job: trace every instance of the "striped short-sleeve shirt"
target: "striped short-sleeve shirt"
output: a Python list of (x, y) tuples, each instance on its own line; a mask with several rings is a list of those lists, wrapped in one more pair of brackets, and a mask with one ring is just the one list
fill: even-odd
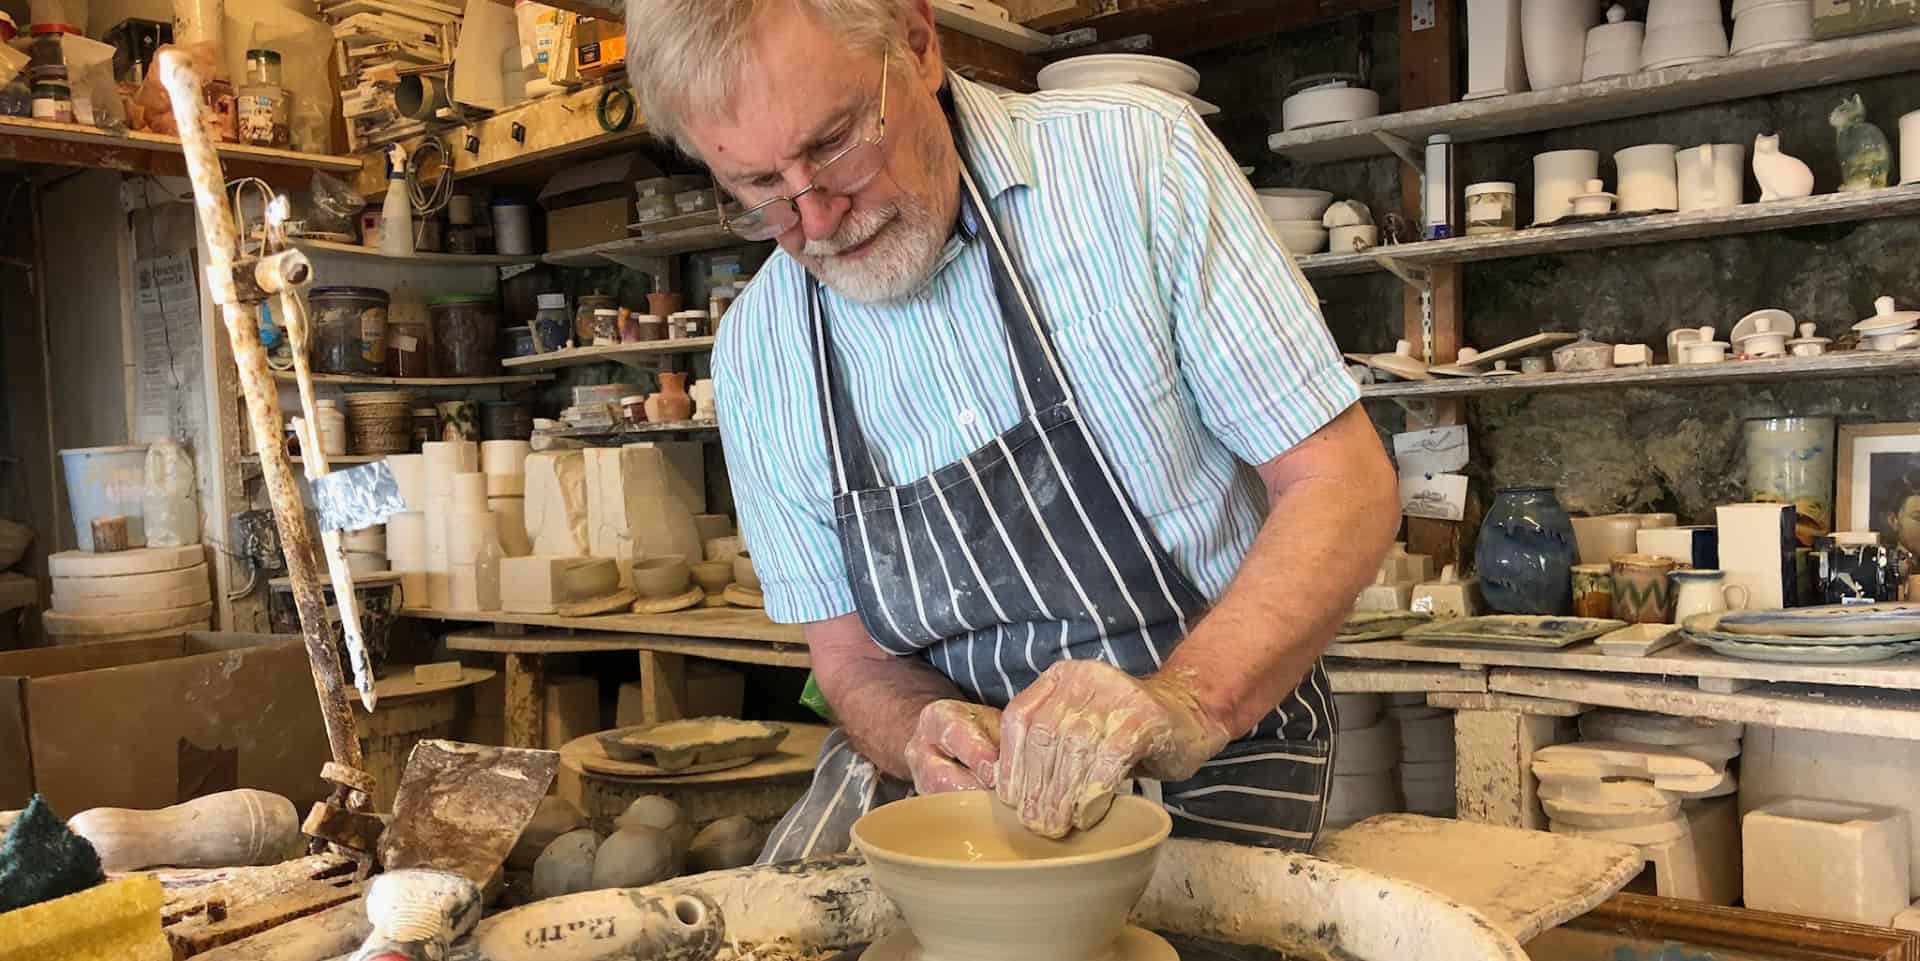
[[(1245, 176), (1188, 106), (1171, 96), (1137, 85), (1003, 95), (950, 74), (965, 154), (1050, 329), (1081, 415), (1163, 547), (1209, 599), (1219, 597), (1250, 547), (1264, 516), (1265, 496), (1250, 469), (1299, 443), (1358, 399), (1307, 282), (1270, 231)], [(822, 621), (855, 610), (834, 525), (831, 462), (814, 372), (803, 267), (777, 252), (727, 313), (714, 358), (718, 414), (738, 514), (774, 621)], [(823, 292), (838, 369), (880, 473), (891, 483), (909, 482), (966, 456), (1022, 417), (984, 243), (956, 231), (943, 262), (922, 289), (898, 301), (870, 306)]]

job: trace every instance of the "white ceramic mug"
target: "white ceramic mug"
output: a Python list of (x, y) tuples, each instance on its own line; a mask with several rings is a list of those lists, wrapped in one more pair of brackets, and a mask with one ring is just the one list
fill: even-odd
[(1572, 149), (1547, 152), (1534, 156), (1534, 224), (1548, 223), (1569, 215), (1572, 210), (1572, 197), (1585, 191), (1587, 182), (1598, 177), (1599, 153), (1590, 149)]
[(1720, 143), (1699, 145), (1676, 153), (1678, 209), (1684, 211), (1726, 207), (1741, 204), (1744, 198), (1745, 150), (1741, 144)]
[(1746, 608), (1750, 596), (1746, 586), (1724, 583), (1724, 572), (1717, 570), (1676, 570), (1669, 575), (1676, 586), (1674, 622), (1682, 625), (1690, 615)]
[(1666, 211), (1679, 209), (1676, 157), (1677, 149), (1673, 144), (1645, 144), (1617, 151), (1614, 156), (1617, 172), (1618, 209), (1623, 212)]
[(1900, 182), (1903, 185), (1920, 183), (1920, 109), (1901, 116), (1898, 122), (1899, 136)]

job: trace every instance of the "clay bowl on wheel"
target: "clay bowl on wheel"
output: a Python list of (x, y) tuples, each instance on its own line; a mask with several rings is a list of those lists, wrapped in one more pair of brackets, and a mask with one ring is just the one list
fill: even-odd
[(633, 563), (632, 581), (635, 592), (645, 598), (669, 598), (685, 593), (690, 585), (690, 568), (682, 556), (675, 554), (644, 559)]
[(733, 562), (734, 581), (741, 586), (756, 591), (761, 590), (761, 583), (755, 571), (748, 551), (742, 550), (736, 556)]
[[(1052, 961), (1128, 961), (1176, 956), (1158, 937), (1126, 926), (1127, 918), (1154, 874), (1160, 847), (1170, 834), (1171, 819), (1160, 805), (1135, 796), (1116, 797), (1107, 816), (1094, 827), (1057, 842), (1029, 834), (1013, 819), (995, 815), (998, 802), (991, 791), (963, 791), (910, 798), (881, 806), (859, 819), (851, 829), (854, 842), (867, 861), (874, 883), (899, 907), (919, 951), (901, 956), (933, 961), (1028, 958)], [(897, 932), (870, 949), (866, 957), (893, 957), (905, 932)]]
[(731, 561), (704, 561), (690, 565), (691, 578), (708, 594), (718, 594), (734, 580), (733, 565)]

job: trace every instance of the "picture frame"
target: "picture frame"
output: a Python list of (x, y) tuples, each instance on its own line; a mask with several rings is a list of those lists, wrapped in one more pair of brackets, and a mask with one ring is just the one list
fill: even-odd
[(1920, 552), (1920, 422), (1841, 424), (1838, 429), (1835, 495), (1835, 529), (1851, 531), (1871, 530), (1881, 534), (1884, 543), (1901, 544)]

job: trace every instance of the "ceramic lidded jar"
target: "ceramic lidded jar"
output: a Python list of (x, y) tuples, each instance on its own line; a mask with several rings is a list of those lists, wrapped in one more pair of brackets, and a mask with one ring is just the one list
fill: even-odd
[(1549, 486), (1501, 487), (1481, 526), (1475, 559), (1482, 595), (1492, 611), (1499, 613), (1548, 615), (1569, 613), (1572, 603), (1571, 570), (1577, 555), (1575, 538), (1570, 519)]
[(1608, 369), (1613, 366), (1614, 345), (1593, 340), (1584, 329), (1577, 340), (1554, 350), (1552, 354), (1555, 370), (1565, 372), (1578, 372)]

